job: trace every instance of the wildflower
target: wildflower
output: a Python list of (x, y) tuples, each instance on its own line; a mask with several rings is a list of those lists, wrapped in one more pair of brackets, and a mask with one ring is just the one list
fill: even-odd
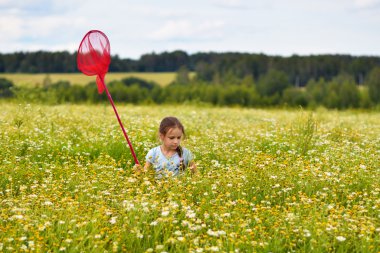
[(162, 211), (161, 215), (164, 217), (168, 216), (169, 215), (169, 211)]
[(50, 206), (54, 204), (50, 201), (46, 201), (42, 204), (48, 206)]
[(210, 247), (210, 251), (214, 252), (218, 252), (219, 251), (219, 247), (215, 246), (211, 246), (213, 247)]
[(207, 234), (214, 237), (218, 237), (221, 236), (226, 235), (226, 232), (222, 230), (216, 231), (212, 231), (210, 228), (207, 232)]
[(176, 243), (176, 239), (172, 237), (170, 237), (166, 242), (170, 244), (172, 244)]
[(310, 237), (311, 235), (310, 231), (306, 229), (304, 229), (304, 236), (306, 237)]
[(340, 242), (342, 242), (346, 240), (346, 238), (342, 236), (337, 236), (336, 239)]
[(222, 230), (220, 230), (216, 232), (219, 234), (217, 235), (221, 236), (226, 235), (226, 232)]
[(112, 224), (114, 224), (118, 221), (116, 221), (117, 217), (111, 217), (110, 221), (108, 221)]
[(186, 217), (191, 219), (196, 217), (196, 214), (191, 210), (190, 210), (186, 213)]
[(164, 245), (157, 245), (156, 248), (156, 250), (160, 250), (164, 249)]

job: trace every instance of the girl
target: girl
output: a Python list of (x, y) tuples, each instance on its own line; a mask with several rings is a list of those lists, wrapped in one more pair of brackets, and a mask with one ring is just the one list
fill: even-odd
[(177, 176), (179, 174), (187, 168), (189, 168), (192, 173), (196, 173), (197, 169), (191, 152), (187, 149), (180, 146), (180, 142), (185, 135), (185, 129), (179, 120), (175, 117), (166, 117), (161, 121), (159, 129), (159, 137), (162, 144), (150, 150), (147, 154), (144, 169), (146, 171), (152, 167), (154, 169), (158, 178), (169, 175)]

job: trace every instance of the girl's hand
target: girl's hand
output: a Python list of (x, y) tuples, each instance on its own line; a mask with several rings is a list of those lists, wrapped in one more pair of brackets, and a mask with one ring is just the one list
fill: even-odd
[(138, 174), (141, 174), (139, 173), (143, 172), (143, 168), (140, 164), (136, 164), (133, 166), (133, 170)]
[(152, 163), (146, 162), (144, 166), (143, 166), (140, 164), (135, 164), (133, 168), (136, 173), (139, 174), (149, 171), (149, 167), (150, 169), (152, 165), (150, 164)]
[(192, 174), (197, 174), (198, 170), (197, 172), (197, 167), (194, 161), (192, 161), (189, 166), (189, 168)]

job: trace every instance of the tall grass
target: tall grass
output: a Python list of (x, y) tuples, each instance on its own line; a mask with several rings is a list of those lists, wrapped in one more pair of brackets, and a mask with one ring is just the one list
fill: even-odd
[(311, 114), (300, 111), (211, 108), (188, 106), (151, 106), (147, 107), (118, 106), (119, 113), (141, 162), (149, 149), (158, 144), (156, 131), (161, 118), (168, 115), (177, 115), (186, 128), (188, 137), (183, 144), (195, 154), (200, 173), (196, 175), (186, 174), (179, 177), (156, 180), (151, 173), (139, 175), (133, 172), (132, 158), (111, 108), (103, 105), (70, 105), (50, 106), (2, 103), (0, 117), (0, 250), (4, 252), (203, 252), (378, 252), (380, 248), (379, 154), (380, 146), (380, 115), (376, 113), (317, 111)]

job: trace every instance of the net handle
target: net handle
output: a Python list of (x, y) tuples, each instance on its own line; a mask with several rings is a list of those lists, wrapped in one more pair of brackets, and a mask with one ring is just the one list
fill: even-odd
[(122, 123), (120, 119), (119, 115), (115, 106), (112, 98), (110, 93), (109, 92), (107, 87), (104, 83), (104, 81), (102, 77), (98, 76), (101, 81), (106, 92), (108, 98), (112, 106), (115, 113), (120, 126), (122, 129), (125, 139), (126, 139), (130, 149), (136, 165), (138, 165), (140, 164), (136, 156), (135, 152), (131, 143), (126, 132)]

